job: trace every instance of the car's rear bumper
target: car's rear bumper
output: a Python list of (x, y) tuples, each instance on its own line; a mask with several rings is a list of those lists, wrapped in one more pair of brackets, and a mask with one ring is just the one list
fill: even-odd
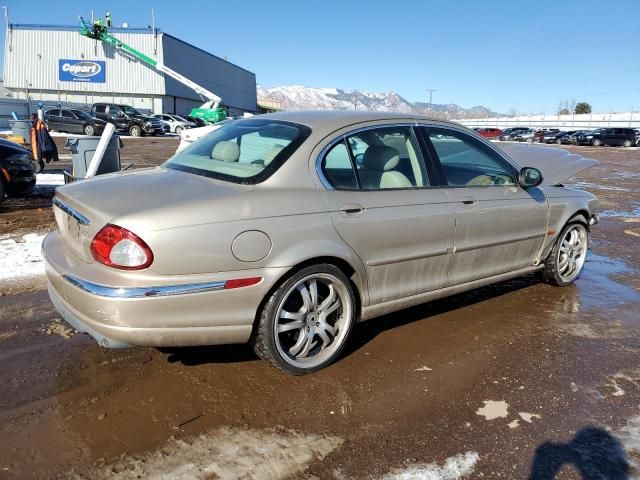
[[(91, 271), (98, 272), (108, 267), (81, 262), (66, 251), (58, 232), (51, 232), (43, 241), (43, 250), (50, 298), (59, 314), (77, 330), (92, 335), (101, 346), (114, 348), (136, 345), (160, 347), (165, 346), (186, 346), (243, 343), (249, 339), (258, 307), (267, 293), (283, 272), (279, 269), (250, 270), (209, 275), (207, 279), (200, 275), (197, 282), (192, 276), (180, 276), (182, 281), (176, 281), (176, 277), (147, 279), (131, 282), (123, 277), (122, 283), (110, 285), (88, 278)], [(262, 276), (260, 284), (229, 290), (222, 289), (226, 280), (251, 277)]]

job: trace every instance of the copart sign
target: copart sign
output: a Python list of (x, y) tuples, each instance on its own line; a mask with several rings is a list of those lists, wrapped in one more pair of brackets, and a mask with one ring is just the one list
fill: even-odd
[(105, 61), (80, 60), (59, 59), (59, 81), (85, 82), (90, 83), (105, 83), (106, 76), (105, 73)]

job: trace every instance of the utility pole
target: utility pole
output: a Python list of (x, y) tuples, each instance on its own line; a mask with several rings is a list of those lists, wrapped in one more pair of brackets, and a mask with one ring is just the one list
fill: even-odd
[(432, 109), (432, 100), (433, 92), (435, 92), (438, 90), (434, 89), (427, 89), (425, 90), (429, 92), (429, 105), (428, 110), (431, 111)]

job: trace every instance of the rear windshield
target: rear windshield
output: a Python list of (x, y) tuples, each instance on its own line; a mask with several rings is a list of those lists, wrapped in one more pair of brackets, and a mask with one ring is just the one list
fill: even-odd
[(214, 131), (168, 160), (163, 166), (169, 168), (237, 183), (254, 184), (265, 180), (287, 160), (312, 132), (308, 127), (294, 123), (262, 119), (232, 121)]

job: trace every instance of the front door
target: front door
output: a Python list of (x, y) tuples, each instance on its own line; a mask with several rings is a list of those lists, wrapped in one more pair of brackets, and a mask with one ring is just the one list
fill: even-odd
[(522, 189), (517, 182), (517, 170), (494, 149), (465, 132), (456, 129), (428, 127), (424, 129), (427, 142), (447, 185), (446, 190), (455, 203), (456, 217), (456, 228), (453, 260), (449, 276), (449, 285), (454, 285), (524, 268), (533, 265), (546, 234), (548, 218), (548, 204), (543, 191), (538, 188)]
[(440, 288), (446, 284), (448, 271), (452, 257), (454, 230), (454, 207), (445, 190), (431, 187), (431, 177), (424, 163), (412, 126), (380, 126), (348, 135), (333, 145), (322, 160), (321, 168), (324, 181), (329, 188), (325, 193), (334, 225), (339, 235), (361, 257), (367, 272), (370, 304), (376, 304)]

